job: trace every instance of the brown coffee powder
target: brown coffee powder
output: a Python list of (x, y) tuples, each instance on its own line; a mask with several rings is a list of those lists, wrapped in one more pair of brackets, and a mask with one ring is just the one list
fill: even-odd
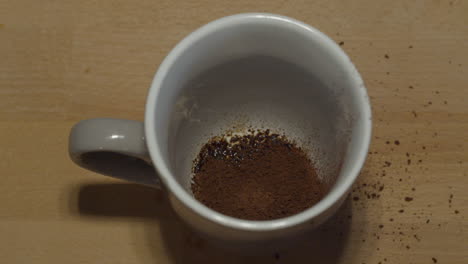
[(194, 175), (191, 187), (194, 197), (207, 206), (219, 212), (233, 217), (251, 220), (270, 220), (290, 216), (300, 212), (316, 204), (326, 194), (326, 189), (318, 177), (311, 161), (303, 150), (283, 136), (272, 134), (267, 130), (240, 136), (233, 136), (229, 142), (223, 138), (214, 138), (204, 145), (194, 163), (193, 170)]

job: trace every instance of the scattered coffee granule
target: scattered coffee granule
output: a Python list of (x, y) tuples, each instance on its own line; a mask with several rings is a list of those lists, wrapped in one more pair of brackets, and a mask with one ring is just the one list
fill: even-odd
[(455, 214), (459, 214), (459, 211), (457, 210), (454, 211)]
[(344, 45), (344, 41), (342, 41), (338, 43), (340, 44), (338, 45), (343, 46)]
[(437, 259), (433, 257), (432, 258), (433, 263), (437, 263)]
[(193, 171), (194, 175), (191, 187), (195, 198), (212, 209), (229, 216), (251, 220), (270, 220), (290, 216), (303, 211), (311, 207), (323, 198), (327, 188), (319, 179), (311, 161), (303, 150), (284, 136), (273, 134), (267, 130), (254, 132), (241, 136), (232, 136), (228, 142), (225, 137), (212, 139), (203, 146), (197, 158), (194, 162)]
[(401, 209), (397, 212), (402, 213), (404, 212), (404, 209)]
[(400, 145), (400, 144), (399, 140), (395, 140), (394, 143), (396, 145)]
[(279, 253), (275, 253), (274, 256), (275, 259), (278, 260), (280, 259), (280, 254)]
[(387, 54), (386, 54), (383, 56), (387, 59), (389, 59), (389, 55)]
[(411, 197), (406, 197), (403, 199), (407, 202), (409, 202), (413, 200), (413, 198)]

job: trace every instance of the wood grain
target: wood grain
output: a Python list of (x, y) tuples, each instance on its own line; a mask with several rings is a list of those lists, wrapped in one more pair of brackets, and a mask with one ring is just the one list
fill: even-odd
[[(468, 263), (468, 150), (468, 15), (468, 2), (459, 0), (375, 1), (366, 0), (348, 1), (315, 1), (261, 0), (257, 1), (103, 0), (66, 1), (0, 0), (0, 161), (0, 258), (2, 263), (354, 263)], [(79, 120), (94, 117), (115, 117), (142, 120), (147, 89), (159, 64), (172, 47), (188, 33), (207, 22), (226, 15), (253, 11), (273, 12), (293, 17), (317, 27), (342, 44), (364, 77), (372, 101), (374, 118), (373, 140), (368, 160), (352, 195), (339, 215), (303, 244), (289, 251), (272, 252), (266, 256), (248, 257), (215, 249), (184, 226), (169, 209), (162, 194), (146, 188), (95, 175), (72, 164), (67, 155), (67, 138), (70, 127)]]

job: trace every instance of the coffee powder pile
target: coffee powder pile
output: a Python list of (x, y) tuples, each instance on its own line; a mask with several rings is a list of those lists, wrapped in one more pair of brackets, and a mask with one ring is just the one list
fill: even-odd
[(254, 132), (243, 136), (234, 136), (228, 141), (223, 138), (214, 138), (204, 145), (194, 163), (193, 170), (194, 175), (191, 187), (194, 197), (207, 206), (223, 214), (234, 217), (251, 220), (267, 220), (276, 219), (293, 215), (313, 206), (325, 195), (326, 189), (318, 177), (311, 161), (303, 150), (283, 136), (272, 134), (267, 130)]

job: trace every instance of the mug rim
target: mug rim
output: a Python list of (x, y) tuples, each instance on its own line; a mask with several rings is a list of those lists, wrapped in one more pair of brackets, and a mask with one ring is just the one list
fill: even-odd
[[(170, 52), (161, 64), (155, 75), (148, 94), (145, 111), (145, 134), (150, 156), (162, 182), (176, 198), (196, 213), (208, 220), (229, 228), (251, 231), (267, 231), (295, 226), (312, 219), (325, 212), (347, 194), (358, 175), (365, 162), (371, 139), (372, 117), (369, 98), (361, 76), (347, 55), (335, 42), (322, 32), (313, 27), (295, 19), (280, 15), (268, 13), (244, 13), (225, 17), (213, 21), (195, 30), (177, 44)], [(312, 207), (294, 215), (279, 219), (260, 221), (240, 219), (225, 215), (207, 207), (192, 196), (179, 184), (169, 169), (167, 164), (161, 159), (162, 153), (156, 138), (154, 113), (158, 96), (165, 76), (170, 72), (172, 66), (179, 56), (195, 42), (220, 28), (241, 23), (245, 24), (248, 20), (253, 22), (258, 21), (286, 24), (300, 30), (304, 34), (312, 35), (319, 41), (341, 59), (345, 67), (350, 69), (355, 85), (351, 87), (358, 94), (357, 98), (361, 101), (361, 110), (363, 114), (363, 128), (362, 143), (356, 152), (358, 157), (341, 184), (334, 187), (325, 197)]]

